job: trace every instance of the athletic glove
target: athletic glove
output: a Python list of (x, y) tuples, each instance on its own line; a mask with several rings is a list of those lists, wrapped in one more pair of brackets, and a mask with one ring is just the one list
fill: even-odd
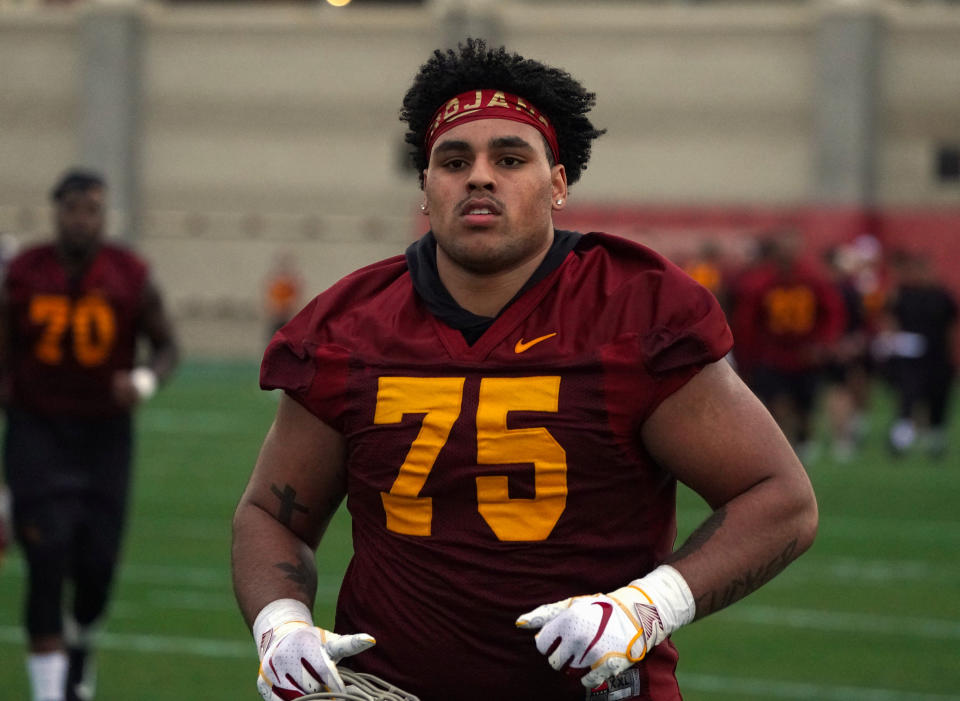
[(286, 701), (317, 692), (345, 692), (345, 685), (335, 665), (344, 658), (359, 653), (375, 644), (375, 640), (367, 634), (339, 635), (314, 626), (310, 611), (302, 602), (292, 599), (280, 599), (269, 604), (258, 614), (253, 627), (254, 637), (258, 644), (260, 663), (257, 688), (264, 701)]
[(548, 662), (553, 668), (581, 676), (581, 682), (586, 688), (591, 689), (614, 677), (641, 660), (655, 647), (681, 626), (692, 621), (695, 611), (695, 602), (688, 586), (679, 572), (667, 565), (662, 565), (646, 576), (610, 593), (573, 597), (541, 606), (521, 616), (515, 624), (520, 628), (540, 631), (535, 637), (538, 651), (548, 657)]

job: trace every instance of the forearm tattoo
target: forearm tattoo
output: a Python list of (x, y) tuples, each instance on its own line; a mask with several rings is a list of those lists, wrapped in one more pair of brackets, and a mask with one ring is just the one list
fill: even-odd
[(285, 579), (289, 580), (296, 584), (301, 591), (308, 596), (311, 601), (315, 598), (317, 586), (317, 575), (315, 566), (309, 562), (301, 555), (299, 555), (297, 564), (286, 562), (277, 563), (273, 566), (287, 573)]
[[(707, 592), (696, 600), (696, 617), (700, 618), (708, 614), (726, 607), (755, 590), (770, 580), (785, 568), (794, 558), (798, 543), (795, 538), (777, 556), (762, 566), (753, 570), (749, 570), (720, 589)], [(690, 536), (680, 548), (664, 561), (668, 564), (675, 562), (698, 551), (708, 542), (724, 523), (727, 515), (726, 507), (721, 507), (711, 514)]]
[(769, 581), (780, 572), (794, 559), (798, 541), (794, 539), (775, 557), (764, 565), (754, 570), (749, 570), (720, 589), (708, 592), (696, 600), (696, 610), (698, 618), (723, 608), (742, 598)]
[(669, 564), (695, 552), (702, 548), (719, 529), (725, 520), (727, 515), (726, 507), (721, 507), (715, 511), (690, 535), (681, 548), (680, 548), (664, 561)]
[(275, 484), (271, 484), (271, 492), (281, 501), (276, 516), (277, 520), (285, 526), (290, 527), (294, 512), (308, 513), (309, 509), (304, 505), (296, 502), (296, 491), (288, 484), (284, 485), (282, 490)]

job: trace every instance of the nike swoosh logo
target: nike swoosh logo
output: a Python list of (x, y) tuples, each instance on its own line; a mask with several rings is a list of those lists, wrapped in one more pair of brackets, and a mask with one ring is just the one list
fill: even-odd
[(525, 342), (521, 339), (517, 341), (514, 349), (517, 354), (524, 352), (533, 346), (541, 342), (551, 338), (557, 335), (557, 331)]
[(599, 624), (597, 633), (585, 650), (579, 661), (581, 664), (586, 656), (595, 644), (599, 641), (603, 634), (610, 618), (613, 612), (613, 606), (609, 602), (600, 601), (591, 603), (602, 607), (602, 616)]

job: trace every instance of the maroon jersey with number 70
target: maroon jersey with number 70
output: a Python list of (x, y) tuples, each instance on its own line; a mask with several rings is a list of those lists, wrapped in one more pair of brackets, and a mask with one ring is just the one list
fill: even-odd
[[(371, 633), (378, 644), (347, 662), (352, 669), (372, 672), (429, 701), (584, 699), (579, 682), (553, 670), (537, 651), (531, 633), (514, 628), (517, 616), (539, 605), (573, 595), (611, 591), (648, 572), (672, 551), (676, 532), (674, 478), (649, 459), (639, 438), (641, 425), (662, 400), (688, 381), (704, 364), (723, 358), (733, 342), (724, 317), (714, 298), (675, 266), (645, 247), (603, 234), (585, 234), (558, 267), (508, 306), (473, 345), (430, 313), (413, 288), (405, 258), (395, 257), (359, 270), (319, 296), (273, 338), (260, 370), (263, 388), (282, 388), (345, 437), (354, 551), (338, 600), (336, 631)], [(668, 641), (657, 648), (630, 674), (631, 693), (616, 698), (678, 699), (675, 647)]]
[(134, 363), (137, 327), (142, 307), (148, 269), (145, 263), (133, 253), (109, 244), (101, 246), (93, 260), (78, 278), (70, 280), (54, 245), (46, 244), (27, 249), (10, 262), (4, 281), (4, 290), (9, 318), (10, 367), (5, 368), (12, 381), (12, 405), (48, 415), (68, 417), (103, 417), (121, 414), (129, 410), (117, 405), (112, 394), (112, 377), (117, 370), (129, 370)]

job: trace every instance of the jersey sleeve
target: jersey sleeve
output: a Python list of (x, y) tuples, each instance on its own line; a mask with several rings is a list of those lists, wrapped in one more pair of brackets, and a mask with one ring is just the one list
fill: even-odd
[(260, 381), (261, 388), (283, 390), (326, 424), (342, 432), (344, 411), (348, 397), (348, 373), (356, 342), (369, 333), (370, 309), (376, 307), (379, 296), (405, 274), (406, 269), (404, 256), (395, 256), (355, 271), (316, 297), (276, 333), (268, 345), (261, 364)]
[(706, 365), (724, 358), (733, 346), (733, 338), (725, 316), (715, 297), (676, 266), (665, 260), (657, 282), (650, 286), (653, 292), (651, 303), (652, 307), (650, 327), (640, 340), (640, 352), (643, 365), (652, 382), (647, 388), (649, 395), (644, 418), (650, 415), (662, 401), (682, 387)]
[(338, 430), (342, 430), (341, 422), (342, 408), (346, 379), (346, 371), (349, 354), (345, 349), (318, 341), (316, 330), (324, 323), (318, 299), (314, 300), (284, 326), (276, 332), (268, 345), (261, 364), (260, 375), (260, 388), (282, 390), (325, 423)]
[(644, 365), (653, 373), (662, 373), (688, 366), (701, 366), (721, 358), (732, 348), (732, 336), (724, 314), (717, 301), (710, 292), (673, 265), (667, 264), (662, 273), (657, 288), (651, 327), (644, 337), (642, 347)]

